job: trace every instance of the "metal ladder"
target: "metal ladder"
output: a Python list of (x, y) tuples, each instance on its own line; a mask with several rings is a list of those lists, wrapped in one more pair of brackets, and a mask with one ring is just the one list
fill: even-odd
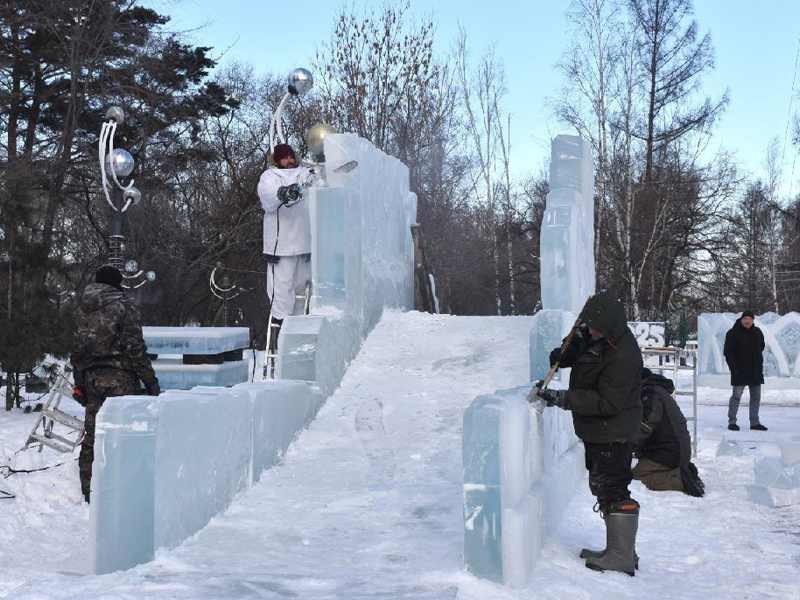
[[(277, 337), (280, 329), (280, 325), (274, 323), (271, 311), (268, 320), (267, 334), (263, 372), (263, 379), (275, 379), (275, 366), (278, 355)], [(309, 315), (311, 292), (311, 281), (306, 283), (303, 294), (295, 295), (296, 299), (304, 299), (304, 306), (303, 315)], [(277, 333), (272, 331), (277, 329)]]
[[(643, 347), (642, 352), (643, 356), (659, 356), (659, 365), (649, 367), (662, 372), (668, 369), (672, 371), (672, 378), (674, 386), (673, 399), (677, 396), (692, 396), (692, 416), (686, 418), (687, 422), (692, 422), (692, 455), (697, 456), (697, 392), (698, 384), (697, 361), (697, 350), (677, 347)], [(678, 383), (679, 371), (691, 371), (692, 383), (691, 390), (678, 390)], [(663, 358), (667, 359), (667, 364), (663, 364)]]
[[(72, 395), (72, 388), (67, 376), (70, 370), (66, 367), (58, 373), (56, 382), (50, 393), (47, 401), (29, 437), (22, 450), (39, 443), (39, 453), (45, 445), (63, 453), (70, 453), (79, 445), (82, 440), (84, 432), (84, 424), (83, 420), (68, 414), (59, 409), (59, 405), (63, 397)], [(59, 426), (59, 434), (53, 431), (57, 422)]]

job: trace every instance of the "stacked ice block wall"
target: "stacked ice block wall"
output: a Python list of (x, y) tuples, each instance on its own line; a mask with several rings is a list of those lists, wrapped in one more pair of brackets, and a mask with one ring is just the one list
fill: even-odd
[(465, 413), (462, 442), (465, 522), (464, 557), (468, 569), (477, 576), (514, 587), (522, 587), (526, 585), (546, 534), (554, 531), (577, 484), (584, 476), (582, 451), (573, 432), (570, 413), (552, 408), (540, 414), (531, 411), (526, 399), (530, 385), (476, 398)]
[(125, 396), (107, 399), (97, 419), (90, 517), (91, 559), (94, 572), (100, 574), (128, 568), (152, 560), (157, 549), (174, 547), (201, 528), (215, 515), (226, 508), (235, 495), (258, 480), (263, 470), (273, 465), (285, 451), (298, 432), (311, 421), (324, 399), (321, 389), (303, 382), (271, 381), (239, 384), (231, 388), (211, 387), (167, 391), (157, 398), (142, 396)]
[[(314, 381), (328, 394), (338, 386), (347, 364), (357, 353), (363, 340), (380, 318), (385, 307), (413, 310), (413, 246), (410, 229), (416, 218), (416, 196), (409, 191), (408, 168), (398, 160), (379, 151), (371, 143), (352, 134), (329, 134), (324, 141), (328, 187), (315, 188), (310, 193), (312, 232), (312, 268), (313, 290), (310, 315), (286, 318), (281, 332), (277, 373), (279, 378)], [(345, 172), (336, 172), (337, 168), (355, 159), (358, 167)]]
[[(259, 473), (276, 461), (299, 431), (312, 419), (321, 403), (339, 384), (347, 364), (386, 308), (413, 309), (413, 252), (410, 227), (416, 216), (416, 197), (409, 192), (408, 168), (355, 135), (329, 135), (325, 142), (329, 187), (311, 189), (313, 295), (311, 315), (286, 318), (281, 333), (277, 380), (238, 384), (231, 388), (196, 388), (186, 391), (170, 390), (158, 398), (125, 397), (109, 399), (98, 415), (91, 511), (93, 566), (97, 574), (131, 567), (152, 559), (157, 548), (175, 546), (227, 506), (234, 495), (258, 479)], [(186, 330), (153, 337), (153, 352), (170, 355), (203, 354), (228, 354), (217, 339), (211, 347), (203, 332)], [(359, 166), (348, 172), (333, 172), (342, 164), (355, 160)], [(235, 348), (237, 333), (231, 327), (227, 331)]]
[[(800, 385), (800, 313), (793, 312), (782, 315), (769, 312), (756, 317), (755, 324), (761, 329), (765, 339), (764, 362), (765, 384), (772, 389), (783, 389), (794, 388)], [(730, 373), (723, 354), (725, 335), (742, 313), (718, 313), (716, 314), (703, 314), (698, 317), (698, 375), (699, 385), (720, 388), (730, 388)]]
[[(464, 498), (464, 556), (467, 569), (478, 576), (516, 587), (526, 586), (544, 535), (554, 528), (561, 516), (561, 511), (584, 474), (581, 448), (574, 434), (570, 413), (551, 408), (534, 415), (525, 399), (533, 386), (529, 385), (476, 398), (465, 413), (462, 443)], [(544, 309), (536, 314), (530, 336), (530, 364), (531, 380), (544, 378), (549, 369), (549, 354), (569, 331), (586, 298), (594, 292), (593, 233), (593, 168), (588, 146), (579, 137), (559, 135), (553, 142), (549, 195), (541, 235), (541, 284)]]

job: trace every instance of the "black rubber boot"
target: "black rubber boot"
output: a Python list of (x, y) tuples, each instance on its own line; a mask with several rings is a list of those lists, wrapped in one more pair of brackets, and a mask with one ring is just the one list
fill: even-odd
[(581, 550), (581, 558), (586, 553), (586, 567), (600, 571), (620, 571), (634, 577), (638, 561), (635, 551), (635, 541), (638, 528), (639, 504), (634, 499), (630, 499), (612, 503), (605, 515), (605, 520), (607, 539), (606, 551)]

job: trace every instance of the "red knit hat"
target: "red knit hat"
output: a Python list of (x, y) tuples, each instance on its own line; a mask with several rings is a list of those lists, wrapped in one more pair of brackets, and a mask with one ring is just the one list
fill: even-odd
[(295, 152), (290, 145), (286, 144), (279, 144), (274, 147), (273, 154), (273, 159), (276, 164), (280, 163), (281, 160), (289, 156), (296, 158)]

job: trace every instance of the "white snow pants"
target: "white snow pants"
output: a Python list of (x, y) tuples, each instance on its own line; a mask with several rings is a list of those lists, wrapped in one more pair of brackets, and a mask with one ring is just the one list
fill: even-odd
[(306, 255), (295, 255), (293, 256), (280, 256), (277, 263), (267, 263), (267, 292), (271, 302), (271, 313), (273, 318), (283, 320), (286, 316), (301, 315), (304, 311), (304, 298), (296, 298), (304, 293), (306, 285), (311, 279), (311, 264)]

